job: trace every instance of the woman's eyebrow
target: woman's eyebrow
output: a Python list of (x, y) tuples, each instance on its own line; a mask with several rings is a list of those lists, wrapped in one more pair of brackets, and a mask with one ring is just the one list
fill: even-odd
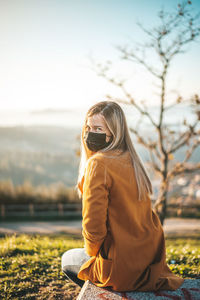
[[(100, 125), (95, 125), (92, 127), (99, 127), (104, 128)], [(89, 125), (86, 126), (91, 127)]]

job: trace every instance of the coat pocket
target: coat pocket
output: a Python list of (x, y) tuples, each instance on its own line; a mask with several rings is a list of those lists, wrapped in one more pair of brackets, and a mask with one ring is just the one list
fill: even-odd
[(106, 283), (110, 278), (111, 270), (112, 272), (113, 261), (112, 259), (108, 259), (103, 257), (101, 251), (102, 251), (100, 248), (100, 250), (97, 256), (96, 255), (95, 266), (95, 272), (97, 280), (102, 283)]
[(101, 247), (102, 247), (101, 252), (102, 253), (100, 253), (103, 258), (108, 259), (113, 259), (113, 246), (114, 248), (113, 239), (110, 231), (108, 231), (107, 235)]

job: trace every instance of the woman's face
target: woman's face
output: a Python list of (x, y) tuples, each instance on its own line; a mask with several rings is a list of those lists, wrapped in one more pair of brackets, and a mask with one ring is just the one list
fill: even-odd
[(110, 139), (110, 138), (112, 135), (105, 122), (104, 119), (101, 114), (95, 114), (94, 116), (88, 117), (86, 129), (88, 131), (102, 133), (106, 133), (106, 141), (107, 143)]

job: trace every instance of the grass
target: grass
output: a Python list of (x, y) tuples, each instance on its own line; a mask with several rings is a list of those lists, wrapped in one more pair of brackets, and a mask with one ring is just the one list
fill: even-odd
[[(23, 234), (19, 235), (6, 236), (0, 238), (0, 253), (1, 257), (0, 272), (0, 291), (1, 299), (75, 299), (80, 291), (80, 287), (71, 282), (69, 282), (61, 270), (61, 255), (67, 250), (72, 248), (83, 247), (83, 241), (81, 237), (61, 235), (52, 236), (34, 235), (28, 235)], [(177, 239), (175, 240), (170, 238), (166, 240), (166, 246), (167, 262), (172, 271), (184, 278), (200, 278), (200, 241), (198, 238), (194, 239)]]
[(23, 234), (18, 236), (14, 235), (5, 237), (0, 239), (0, 253), (1, 257), (0, 274), (0, 294), (3, 299), (75, 299), (81, 289), (73, 283), (69, 282), (61, 270), (61, 255), (70, 248), (83, 247), (83, 242), (81, 238), (63, 236), (58, 236), (27, 235)]

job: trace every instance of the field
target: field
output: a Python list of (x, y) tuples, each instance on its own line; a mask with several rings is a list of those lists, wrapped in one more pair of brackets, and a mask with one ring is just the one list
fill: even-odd
[[(72, 248), (83, 247), (83, 241), (81, 237), (61, 235), (52, 236), (34, 235), (27, 235), (23, 234), (18, 236), (14, 235), (0, 238), (0, 253), (1, 257), (0, 272), (0, 291), (1, 299), (75, 299), (80, 291), (80, 288), (73, 283), (68, 281), (61, 270), (61, 255), (67, 250)], [(184, 278), (200, 278), (200, 241), (198, 238), (194, 239), (170, 239), (166, 238), (167, 262), (173, 272)]]

